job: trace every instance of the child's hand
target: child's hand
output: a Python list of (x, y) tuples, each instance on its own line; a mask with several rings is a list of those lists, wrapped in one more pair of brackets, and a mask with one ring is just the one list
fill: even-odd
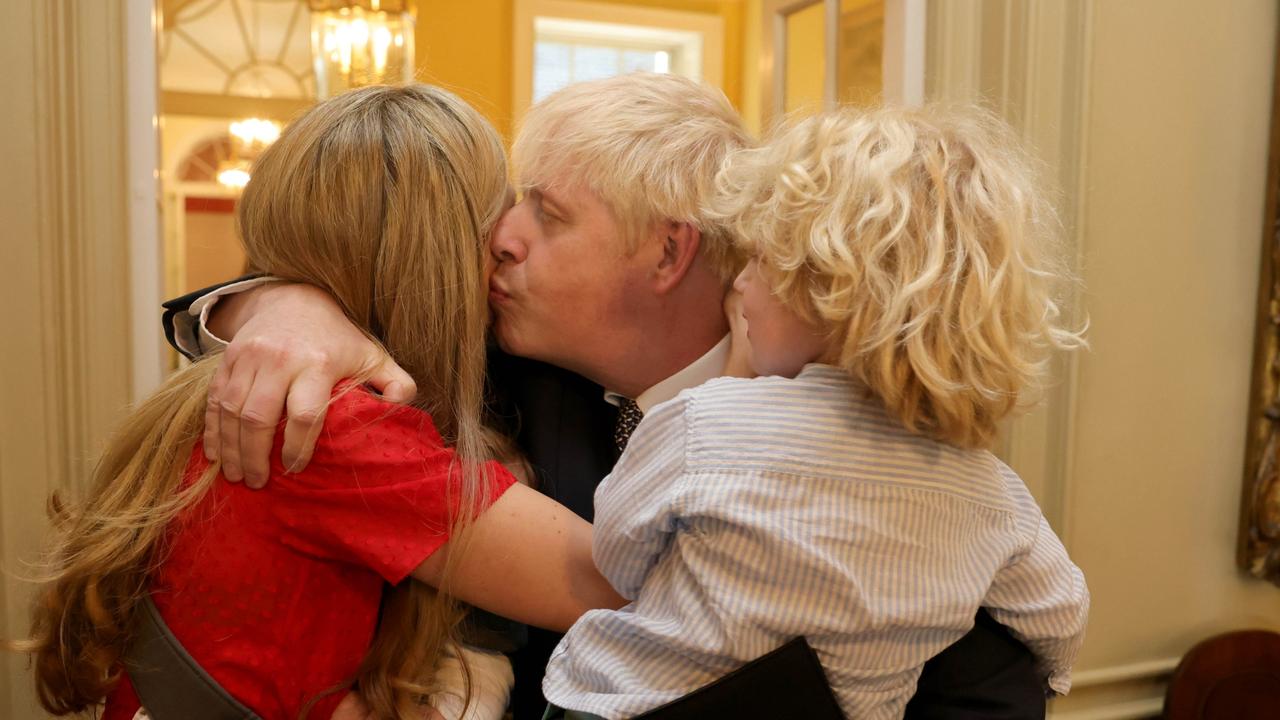
[(751, 378), (757, 375), (750, 366), (749, 357), (750, 346), (747, 336), (747, 323), (742, 311), (742, 296), (737, 290), (731, 289), (727, 294), (724, 301), (724, 310), (730, 329), (730, 347), (729, 358), (721, 375), (725, 376)]
[[(331, 720), (376, 720), (360, 696), (355, 691), (347, 694), (331, 716)], [(427, 705), (421, 705), (421, 720), (444, 720), (443, 716), (433, 708)]]
[(371, 712), (363, 701), (360, 695), (355, 692), (349, 692), (331, 715), (331, 720), (374, 720)]

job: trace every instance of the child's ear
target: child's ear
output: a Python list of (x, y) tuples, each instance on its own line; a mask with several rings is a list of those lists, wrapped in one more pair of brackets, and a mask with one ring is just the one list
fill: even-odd
[(700, 231), (689, 222), (665, 221), (658, 224), (657, 232), (662, 251), (654, 275), (657, 293), (664, 294), (678, 286), (692, 266), (698, 255), (701, 239)]

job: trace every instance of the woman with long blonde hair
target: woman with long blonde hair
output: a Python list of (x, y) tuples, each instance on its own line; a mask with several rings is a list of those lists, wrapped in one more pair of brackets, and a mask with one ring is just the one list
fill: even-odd
[(105, 720), (130, 719), (140, 705), (123, 666), (144, 602), (150, 599), (184, 648), (226, 691), (264, 718), (328, 718), (350, 688), (356, 687), (374, 717), (419, 718), (435, 666), (454, 641), (462, 600), (529, 624), (564, 630), (586, 609), (619, 602), (590, 561), (590, 526), (516, 479), (493, 459), (508, 456), (500, 436), (486, 428), (483, 415), (488, 234), (510, 198), (501, 142), (486, 121), (457, 97), (431, 86), (369, 87), (324, 102), (297, 119), (259, 160), (239, 205), (239, 229), (253, 270), (319, 288), (411, 375), (420, 391), (412, 408), (389, 405), (359, 385), (359, 377), (335, 394), (310, 466), (293, 474), (276, 461), (266, 491), (217, 480), (220, 466), (206, 461), (200, 440), (215, 355), (175, 374), (127, 418), (96, 465), (88, 497), (75, 504), (51, 501), (56, 528), (47, 581), (36, 599), (31, 637), (20, 646), (33, 657), (38, 696), (46, 711), (59, 715), (85, 711), (106, 700)]

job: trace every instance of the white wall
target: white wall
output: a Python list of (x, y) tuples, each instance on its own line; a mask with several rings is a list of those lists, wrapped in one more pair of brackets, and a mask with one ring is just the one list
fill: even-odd
[[(130, 337), (130, 201), (126, 93), (125, 0), (86, 3), (75, 0), (8, 0), (0, 4), (0, 95), (8, 103), (0, 118), (0, 156), (6, 164), (0, 178), (0, 339), (0, 598), (0, 640), (22, 637), (27, 631), (30, 585), (21, 579), (30, 577), (45, 533), (44, 509), (50, 491), (84, 486), (103, 437), (129, 401), (134, 377)], [(44, 716), (36, 710), (26, 659), (0, 649), (0, 719), (24, 720)]]
[(1280, 629), (1280, 589), (1243, 577), (1233, 566), (1243, 467), (1255, 301), (1259, 270), (1276, 30), (1276, 4), (1270, 0), (1240, 0), (1224, 3), (1131, 0), (1093, 3), (1092, 68), (1085, 128), (1083, 246), (1093, 351), (1080, 358), (1074, 465), (1070, 488), (1073, 554), (1085, 570), (1095, 597), (1089, 638), (1080, 666), (1094, 669), (1179, 654), (1208, 634), (1255, 625)]
[(956, 100), (982, 98), (1008, 117), (1050, 166), (1050, 175), (1061, 185), (1064, 220), (1079, 251), (1085, 288), (1080, 305), (1091, 321), (1091, 349), (1064, 368), (1049, 408), (1016, 425), (1009, 452), (1087, 576), (1094, 597), (1088, 637), (1077, 668), (1077, 690), (1051, 708), (1058, 718), (1130, 718), (1158, 714), (1168, 674), (1188, 647), (1213, 634), (1246, 627), (1280, 628), (1280, 589), (1245, 577), (1234, 564), (1243, 468), (1278, 11), (1273, 0), (1206, 3), (1193, 0), (932, 0), (930, 7), (929, 95)]

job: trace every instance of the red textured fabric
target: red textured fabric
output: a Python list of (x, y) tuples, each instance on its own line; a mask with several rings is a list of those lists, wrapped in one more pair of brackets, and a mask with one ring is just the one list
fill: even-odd
[[(186, 649), (227, 691), (267, 720), (296, 720), (307, 702), (326, 690), (350, 681), (373, 636), (384, 582), (398, 583), (447, 541), (447, 517), (457, 503), (459, 470), (427, 413), (382, 402), (364, 390), (353, 390), (333, 401), (311, 463), (299, 474), (285, 474), (280, 458), (284, 432), (277, 432), (269, 484), (259, 491), (219, 479), (206, 496), (175, 523), (170, 552), (153, 579), (153, 598), (165, 620)], [(109, 697), (103, 720), (130, 720), (140, 705), (127, 681)], [(504, 468), (493, 462), (491, 503), (516, 481)], [(307, 717), (327, 720), (345, 693), (344, 689), (322, 699)], [(189, 481), (208, 467), (198, 443), (187, 470)]]

